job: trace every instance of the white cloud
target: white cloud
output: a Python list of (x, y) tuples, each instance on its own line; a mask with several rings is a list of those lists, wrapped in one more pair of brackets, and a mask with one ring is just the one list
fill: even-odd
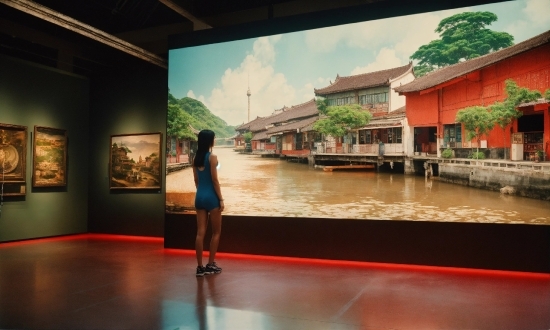
[(383, 47), (390, 47), (396, 50), (396, 55), (401, 59), (403, 64), (408, 62), (409, 57), (422, 45), (426, 44), (433, 40), (438, 39), (439, 35), (434, 31), (441, 20), (460, 12), (469, 11), (469, 7), (459, 9), (405, 16), (379, 20), (358, 23), (328, 28), (307, 31), (305, 39), (309, 51), (316, 52), (323, 52), (327, 53), (335, 50), (340, 46), (344, 45), (352, 49), (380, 49)]
[(197, 100), (203, 103), (204, 105), (205, 101), (205, 97), (202, 95), (201, 95), (197, 97), (193, 91), (194, 90), (189, 90), (186, 96)]
[(514, 36), (514, 43), (521, 42), (536, 35), (547, 31), (550, 27), (550, 8), (550, 1), (546, 0), (525, 0), (525, 6), (521, 11), (521, 12), (525, 18), (515, 21), (507, 26), (504, 30)]
[(315, 87), (313, 83), (306, 83), (298, 92), (297, 94), (301, 96), (299, 102), (297, 103), (302, 103), (312, 99), (315, 97), (314, 90)]
[(398, 67), (404, 65), (400, 59), (396, 55), (396, 51), (392, 49), (382, 48), (374, 61), (363, 67), (356, 66), (352, 71), (350, 75), (355, 75), (365, 73), (377, 71)]
[(329, 52), (335, 49), (336, 46), (342, 37), (340, 31), (345, 27), (339, 26), (335, 27), (331, 27), (306, 31), (305, 39), (306, 45), (310, 51), (321, 52)]
[(273, 66), (276, 57), (275, 44), (280, 40), (282, 36), (260, 37), (254, 42), (252, 52), (248, 54), (237, 68), (227, 68), (216, 87), (206, 99), (205, 103), (210, 110), (219, 117), (223, 118), (231, 125), (241, 124), (248, 121), (248, 101), (247, 92), (249, 85), (251, 90), (250, 105), (250, 120), (272, 114), (275, 109), (293, 105), (295, 99), (296, 91), (294, 87), (288, 84), (287, 80), (283, 74), (275, 72)]
[(550, 1), (546, 0), (526, 0), (526, 6), (523, 11), (532, 23), (542, 26), (550, 24)]
[(330, 81), (330, 78), (328, 78), (318, 77), (316, 81), (320, 86), (324, 86), (326, 84)]

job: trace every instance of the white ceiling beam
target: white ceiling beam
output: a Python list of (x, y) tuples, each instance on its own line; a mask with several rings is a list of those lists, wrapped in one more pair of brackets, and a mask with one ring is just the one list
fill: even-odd
[(27, 0), (0, 0), (1, 3), (26, 13), (62, 27), (79, 34), (114, 48), (122, 51), (163, 68), (167, 68), (167, 61), (163, 58), (105, 32), (41, 5), (35, 2)]

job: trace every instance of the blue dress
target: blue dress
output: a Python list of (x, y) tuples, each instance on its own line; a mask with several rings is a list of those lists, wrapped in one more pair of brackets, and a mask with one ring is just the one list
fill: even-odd
[(220, 202), (216, 192), (215, 192), (213, 183), (212, 178), (209, 157), (211, 153), (207, 152), (205, 156), (204, 165), (203, 171), (197, 168), (198, 178), (198, 182), (196, 195), (195, 200), (195, 209), (204, 209), (209, 212), (215, 209), (220, 207)]

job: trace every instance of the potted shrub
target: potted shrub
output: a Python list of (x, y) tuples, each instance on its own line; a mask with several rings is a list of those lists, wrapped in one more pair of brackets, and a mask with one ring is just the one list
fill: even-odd
[(538, 161), (544, 160), (544, 154), (542, 150), (536, 150), (535, 155), (535, 162), (540, 162)]
[(441, 154), (442, 158), (451, 158), (453, 157), (453, 153), (452, 149), (448, 148), (444, 150), (443, 150)]
[(470, 156), (470, 158), (475, 159), (485, 159), (485, 154), (482, 152), (473, 152)]

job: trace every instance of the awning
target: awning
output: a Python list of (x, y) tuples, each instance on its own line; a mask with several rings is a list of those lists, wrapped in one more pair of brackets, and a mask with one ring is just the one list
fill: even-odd
[(403, 127), (403, 125), (400, 120), (396, 121), (395, 119), (393, 120), (380, 120), (372, 121), (368, 124), (365, 126), (361, 128), (358, 129), (360, 130), (369, 129), (388, 128), (399, 127)]

